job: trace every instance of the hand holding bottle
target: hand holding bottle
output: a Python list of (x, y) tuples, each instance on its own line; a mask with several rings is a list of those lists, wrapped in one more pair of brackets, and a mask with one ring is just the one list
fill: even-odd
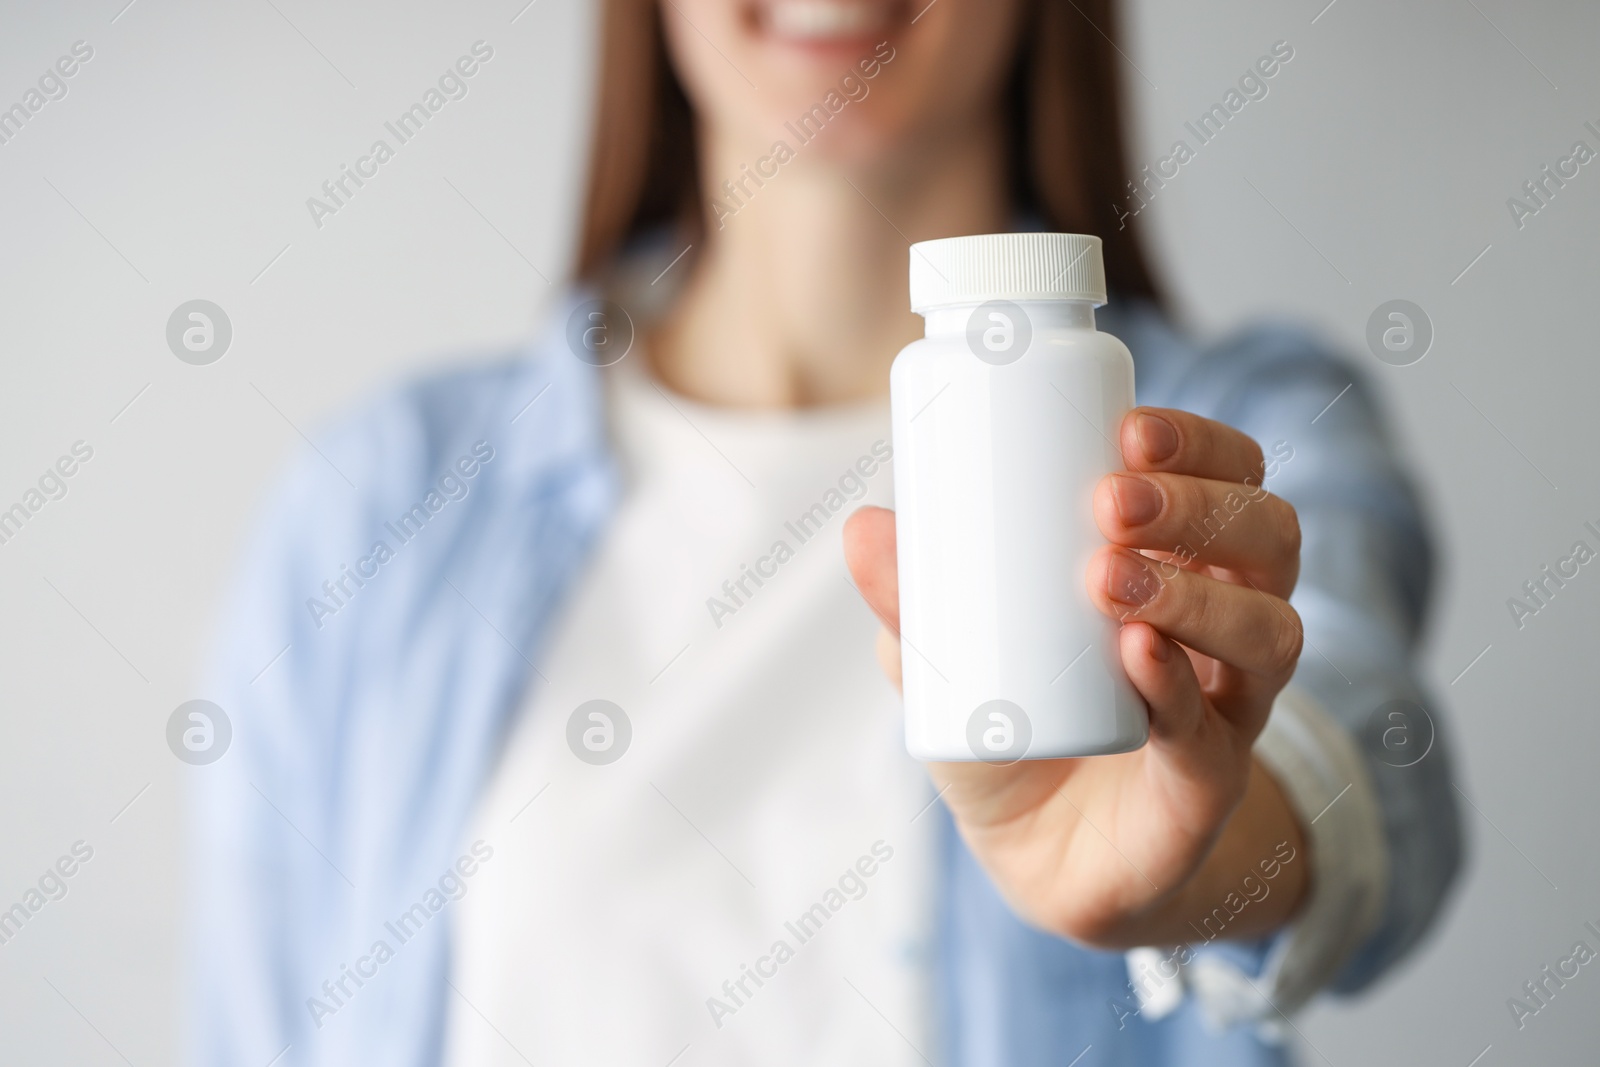
[[(1256, 441), (1220, 423), (1175, 410), (1139, 408), (1122, 420), (1118, 442), (1127, 472), (1104, 477), (1094, 493), (1094, 521), (1109, 544), (1094, 554), (1084, 576), (1090, 601), (1105, 615), (1122, 622), (1117, 642), (1126, 676), (1149, 707), (1150, 742), (1134, 752), (1077, 759), (929, 763), (930, 771), (969, 846), (1018, 913), (1043, 928), (1101, 948), (1166, 943), (1193, 937), (1188, 922), (1209, 912), (1252, 867), (1284, 840), (1303, 852), (1304, 837), (1284, 796), (1250, 751), (1275, 698), (1293, 673), (1304, 640), (1298, 617), (1287, 601), (1299, 573), (1300, 529), (1292, 506), (1262, 490), (1263, 454)], [(886, 627), (878, 646), (885, 671), (900, 683), (899, 601), (894, 514), (864, 507), (845, 525), (845, 551), (857, 585)], [(1266, 906), (1242, 916), (1241, 935), (1274, 929), (1290, 916), (1305, 891), (1308, 863), (1286, 865), (1288, 881)], [(1220, 508), (1230, 517), (1220, 533), (1198, 546), (1196, 535)]]

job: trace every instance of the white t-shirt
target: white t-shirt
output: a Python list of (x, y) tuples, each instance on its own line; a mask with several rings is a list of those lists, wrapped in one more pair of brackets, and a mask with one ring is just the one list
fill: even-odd
[(622, 503), (557, 616), (507, 743), (466, 835), (495, 849), (453, 912), (455, 931), (445, 1062), (456, 1067), (535, 1063), (636, 1064), (921, 1064), (934, 1045), (930, 1024), (933, 787), (905, 750), (899, 696), (877, 668), (873, 647), (878, 624), (851, 584), (841, 550), (842, 523), (863, 502), (890, 503), (892, 474), (887, 400), (816, 411), (750, 413), (707, 407), (666, 393), (636, 355), (606, 371), (611, 428), (625, 486)]

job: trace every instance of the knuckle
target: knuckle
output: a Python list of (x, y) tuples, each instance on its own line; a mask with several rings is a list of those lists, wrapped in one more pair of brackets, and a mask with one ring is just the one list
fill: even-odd
[(1216, 622), (1214, 615), (1214, 602), (1210, 580), (1186, 574), (1181, 577), (1188, 579), (1181, 588), (1181, 595), (1173, 598), (1176, 602), (1172, 607), (1178, 625), (1184, 633), (1203, 633)]
[(1205, 519), (1216, 509), (1207, 485), (1200, 478), (1183, 477), (1176, 479), (1181, 483), (1177, 491), (1183, 511), (1183, 516), (1186, 520)]
[(1303, 650), (1304, 640), (1303, 625), (1298, 614), (1292, 606), (1284, 602), (1281, 607), (1283, 616), (1279, 621), (1268, 665), (1271, 674), (1275, 676), (1285, 676), (1293, 672)]

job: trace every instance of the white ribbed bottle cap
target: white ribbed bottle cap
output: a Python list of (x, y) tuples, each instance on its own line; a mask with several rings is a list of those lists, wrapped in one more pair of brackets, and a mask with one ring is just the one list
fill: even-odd
[(1084, 300), (1100, 306), (1107, 302), (1101, 239), (1091, 235), (1027, 232), (954, 237), (916, 243), (910, 248), (910, 309), (919, 314), (936, 307), (980, 304), (989, 300)]

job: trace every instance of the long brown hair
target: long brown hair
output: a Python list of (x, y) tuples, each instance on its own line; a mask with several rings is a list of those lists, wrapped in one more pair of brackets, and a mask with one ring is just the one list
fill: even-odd
[[(1013, 208), (1038, 218), (1047, 229), (1101, 236), (1109, 287), (1121, 297), (1159, 297), (1136, 236), (1116, 204), (1126, 201), (1129, 181), (1118, 65), (1116, 0), (1032, 0), (1006, 98)], [(607, 0), (602, 17), (599, 96), (577, 266), (579, 277), (593, 278), (630, 239), (666, 223), (702, 226), (692, 109), (667, 57), (658, 0)]]

